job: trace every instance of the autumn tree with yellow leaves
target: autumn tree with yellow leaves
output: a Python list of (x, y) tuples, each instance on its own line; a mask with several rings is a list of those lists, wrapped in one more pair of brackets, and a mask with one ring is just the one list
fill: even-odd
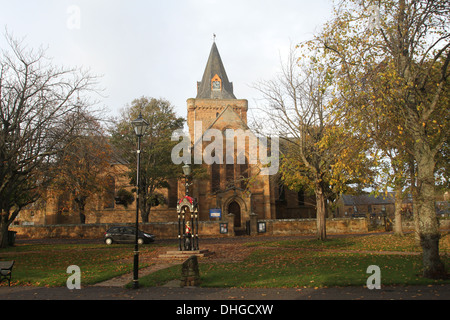
[(339, 3), (335, 9), (335, 15), (309, 45), (322, 55), (320, 59), (331, 61), (336, 66), (334, 74), (340, 97), (344, 103), (340, 104), (339, 112), (346, 120), (346, 124), (362, 134), (371, 134), (378, 148), (383, 150), (394, 149), (405, 159), (409, 159), (409, 167), (414, 173), (411, 177), (418, 233), (423, 251), (423, 276), (431, 278), (438, 278), (446, 276), (445, 268), (439, 256), (439, 240), (440, 236), (435, 209), (435, 175), (437, 162), (450, 133), (449, 118), (449, 101), (450, 25), (450, 8), (447, 1), (442, 0), (428, 1), (372, 1), (352, 0)]

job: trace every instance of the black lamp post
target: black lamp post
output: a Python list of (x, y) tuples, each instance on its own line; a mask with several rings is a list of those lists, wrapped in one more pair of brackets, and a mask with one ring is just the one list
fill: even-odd
[(140, 166), (141, 138), (144, 134), (149, 124), (142, 118), (141, 112), (138, 118), (132, 121), (136, 135), (138, 139), (137, 158), (137, 177), (136, 184), (137, 188), (136, 207), (136, 223), (135, 228), (136, 226), (135, 243), (134, 257), (133, 276), (133, 289), (139, 289), (138, 274), (139, 255), (138, 246), (138, 237), (139, 207), (140, 199), (139, 201), (140, 189)]
[(191, 173), (191, 166), (187, 164), (186, 164), (182, 167), (185, 178), (185, 196), (188, 196), (189, 194), (189, 177)]
[[(192, 205), (190, 209), (191, 210), (190, 215), (191, 239), (191, 250), (199, 250), (198, 243), (198, 205), (195, 199), (192, 199)], [(186, 164), (182, 167), (185, 178), (185, 197), (189, 197), (189, 186), (193, 184), (189, 182), (192, 171), (191, 166)], [(183, 207), (181, 211), (183, 222), (183, 229), (185, 225), (185, 210)], [(181, 238), (180, 239), (180, 251), (181, 249)], [(179, 216), (179, 224), (180, 222), (180, 214)], [(181, 237), (181, 232), (178, 236)]]
[[(185, 164), (182, 168), (184, 174), (185, 180), (185, 197), (188, 197), (189, 195), (189, 177), (191, 173), (191, 167), (189, 164)], [(187, 234), (185, 234), (186, 230), (186, 223), (185, 218), (186, 210), (184, 207), (182, 212), (183, 226), (183, 232), (187, 237)], [(186, 241), (189, 240), (185, 238), (184, 248), (186, 249)], [(191, 239), (190, 237), (189, 241), (192, 241), (192, 231), (191, 233)], [(192, 248), (192, 244), (191, 242), (190, 248)], [(191, 228), (193, 227), (191, 223)]]

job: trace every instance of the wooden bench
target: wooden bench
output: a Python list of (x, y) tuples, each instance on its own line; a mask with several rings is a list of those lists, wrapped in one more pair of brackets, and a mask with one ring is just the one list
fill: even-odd
[(0, 261), (0, 283), (4, 280), (8, 280), (8, 286), (10, 286), (11, 277), (12, 275), (12, 271), (15, 261)]

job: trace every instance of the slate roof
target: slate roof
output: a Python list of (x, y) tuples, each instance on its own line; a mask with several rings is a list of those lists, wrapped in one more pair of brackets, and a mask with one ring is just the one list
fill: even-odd
[[(198, 88), (197, 99), (236, 99), (236, 98), (233, 92), (233, 84), (229, 81), (221, 58), (215, 41), (212, 46), (211, 50), (202, 80), (197, 84)], [(222, 82), (222, 86), (221, 90), (217, 91), (212, 90), (211, 86), (211, 82), (215, 75), (219, 76)]]
[(342, 195), (342, 198), (344, 205), (354, 206), (359, 205), (369, 205), (367, 204), (374, 205), (393, 204), (395, 201), (394, 197), (390, 194), (386, 195), (388, 196), (381, 195), (377, 197), (376, 197), (369, 195)]

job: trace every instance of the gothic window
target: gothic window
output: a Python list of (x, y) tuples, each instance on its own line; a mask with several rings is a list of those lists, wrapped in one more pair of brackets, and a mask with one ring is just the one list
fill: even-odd
[(57, 210), (58, 214), (61, 214), (68, 213), (70, 209), (70, 193), (66, 191), (59, 196), (57, 200)]
[(235, 186), (235, 182), (234, 171), (235, 168), (234, 163), (232, 164), (226, 164), (226, 175), (227, 187), (231, 187)]
[(279, 201), (286, 201), (286, 195), (285, 188), (283, 184), (280, 184), (279, 187), (278, 191)]
[[(220, 165), (216, 163), (213, 163), (211, 166), (211, 190), (212, 192), (216, 192), (220, 190), (221, 179), (220, 172)], [(215, 157), (215, 151), (214, 149), (211, 155), (213, 157)]]
[(248, 162), (248, 158), (246, 156), (245, 161), (245, 163), (243, 164), (239, 164), (240, 182), (240, 186), (243, 190), (244, 189), (247, 187), (248, 180), (250, 176), (250, 170)]
[(305, 199), (304, 191), (302, 190), (300, 190), (297, 195), (298, 199), (298, 204), (299, 206), (303, 206), (305, 205), (305, 201), (304, 197)]
[(214, 192), (219, 191), (220, 189), (220, 169), (220, 165), (216, 163), (213, 163), (211, 166), (211, 191)]
[(177, 181), (175, 180), (171, 180), (170, 182), (169, 180), (168, 197), (168, 207), (171, 208), (176, 208), (178, 198)]
[(115, 181), (114, 177), (110, 176), (108, 176), (107, 178), (106, 176), (105, 189), (103, 199), (103, 205), (104, 209), (114, 209), (115, 205)]

